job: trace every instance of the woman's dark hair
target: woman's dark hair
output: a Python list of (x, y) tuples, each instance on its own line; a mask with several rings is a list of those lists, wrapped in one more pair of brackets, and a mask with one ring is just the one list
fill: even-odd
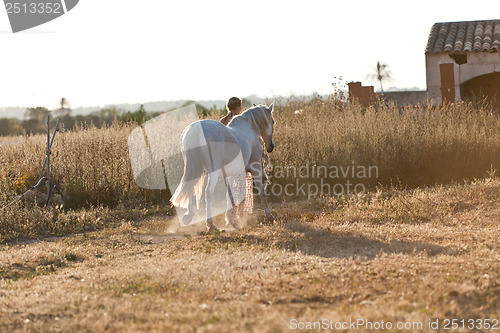
[(234, 111), (237, 107), (242, 105), (242, 100), (237, 97), (232, 97), (227, 101), (226, 106), (227, 110), (231, 112), (232, 111)]

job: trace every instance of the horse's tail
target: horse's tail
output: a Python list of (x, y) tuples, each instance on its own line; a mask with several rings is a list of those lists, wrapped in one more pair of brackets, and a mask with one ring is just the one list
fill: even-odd
[[(200, 201), (202, 194), (204, 179), (204, 170), (203, 165), (204, 165), (202, 156), (199, 150), (195, 149), (183, 149), (184, 167), (183, 175), (179, 184), (170, 201), (175, 206), (189, 209), (192, 198), (195, 197), (197, 206), (199, 208)], [(184, 136), (186, 140), (188, 135)]]

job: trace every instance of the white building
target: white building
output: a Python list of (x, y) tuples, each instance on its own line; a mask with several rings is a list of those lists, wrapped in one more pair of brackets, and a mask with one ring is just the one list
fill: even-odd
[(426, 50), (427, 95), (434, 104), (438, 104), (444, 101), (457, 102), (463, 100), (486, 97), (500, 107), (500, 19), (496, 20), (435, 23), (431, 30)]

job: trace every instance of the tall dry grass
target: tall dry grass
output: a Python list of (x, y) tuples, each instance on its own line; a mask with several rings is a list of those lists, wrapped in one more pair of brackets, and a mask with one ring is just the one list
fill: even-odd
[[(309, 184), (344, 184), (348, 181), (361, 184), (368, 189), (380, 185), (397, 185), (414, 187), (484, 176), (487, 171), (500, 168), (500, 116), (485, 107), (475, 107), (469, 104), (450, 105), (443, 107), (428, 106), (401, 110), (393, 106), (381, 104), (367, 108), (348, 104), (332, 98), (304, 101), (291, 98), (276, 103), (275, 151), (270, 156), (275, 167), (272, 182), (281, 186), (298, 181)], [(169, 191), (144, 190), (135, 185), (129, 159), (127, 139), (136, 124), (116, 124), (100, 129), (87, 126), (57, 134), (53, 148), (51, 169), (53, 178), (63, 195), (66, 209), (105, 209), (100, 207), (140, 208), (154, 205), (169, 207)], [(71, 232), (71, 223), (66, 227), (54, 227), (53, 217), (44, 213), (36, 213), (34, 208), (16, 203), (9, 206), (15, 195), (22, 193), (36, 183), (45, 155), (46, 137), (40, 135), (27, 138), (16, 144), (0, 147), (0, 239), (27, 236), (42, 232)], [(331, 167), (377, 167), (377, 174), (360, 178), (358, 173), (335, 177), (330, 174)], [(277, 169), (286, 170), (308, 166), (311, 170), (314, 165), (326, 167), (329, 173), (305, 177), (277, 174)], [(81, 224), (76, 223), (75, 231), (81, 229)], [(304, 196), (302, 192), (289, 199)]]
[[(487, 172), (500, 168), (500, 115), (490, 108), (465, 104), (457, 104), (440, 107), (428, 106), (400, 109), (394, 106), (381, 103), (367, 108), (356, 105), (351, 106), (333, 99), (318, 99), (311, 102), (296, 100), (280, 101), (276, 107), (275, 150), (270, 156), (275, 166), (273, 182), (284, 185), (306, 175), (306, 165), (309, 170), (309, 177), (302, 177), (301, 182), (336, 185), (349, 181), (353, 184), (359, 183), (368, 189), (378, 185), (412, 187), (434, 185), (475, 178), (485, 177)], [(339, 177), (335, 177), (334, 168), (345, 171), (351, 168), (345, 178), (339, 171)], [(293, 177), (293, 170), (297, 170), (297, 177)], [(370, 176), (368, 167), (374, 167)], [(313, 165), (316, 171), (313, 176)], [(298, 174), (300, 166), (302, 173)], [(328, 172), (325, 176), (325, 167)]]
[[(75, 208), (94, 206), (98, 205), (115, 206), (120, 203), (134, 207), (144, 203), (168, 201), (168, 195), (159, 191), (146, 191), (135, 185), (130, 163), (127, 140), (129, 134), (137, 126), (131, 123), (127, 124), (116, 123), (108, 127), (99, 129), (91, 126), (78, 127), (71, 131), (56, 134), (51, 156), (51, 177), (56, 185), (62, 192), (66, 207)], [(0, 150), (0, 174), (1, 178), (0, 187), (1, 192), (11, 195), (22, 193), (37, 182), (45, 158), (46, 136), (38, 135), (26, 139), (17, 144), (4, 147)]]
[[(137, 125), (131, 123), (127, 124), (116, 123), (108, 127), (99, 129), (92, 126), (80, 126), (71, 131), (57, 133), (52, 147), (51, 162), (51, 179), (61, 191), (64, 201), (64, 206), (61, 214), (41, 209), (29, 203), (24, 204), (16, 200), (16, 196), (22, 194), (37, 182), (45, 158), (46, 136), (38, 135), (26, 138), (17, 143), (0, 148), (0, 241), (14, 239), (20, 237), (33, 237), (37, 235), (58, 234), (91, 230), (101, 227), (106, 223), (125, 218), (133, 218), (147, 213), (144, 207), (149, 206), (149, 212), (154, 211), (169, 212), (170, 208), (168, 203), (169, 195), (166, 191), (143, 190), (135, 185), (129, 159), (127, 139), (129, 134)], [(46, 191), (44, 182), (38, 189)], [(118, 207), (118, 214), (109, 210)]]

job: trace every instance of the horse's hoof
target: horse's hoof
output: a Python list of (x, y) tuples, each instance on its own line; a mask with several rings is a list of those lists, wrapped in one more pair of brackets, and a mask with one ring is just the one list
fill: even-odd
[(207, 225), (207, 232), (213, 232), (218, 230), (216, 226), (213, 224), (209, 225)]
[(274, 216), (271, 214), (266, 214), (265, 219), (264, 217), (261, 221), (261, 225), (272, 225), (275, 220)]

